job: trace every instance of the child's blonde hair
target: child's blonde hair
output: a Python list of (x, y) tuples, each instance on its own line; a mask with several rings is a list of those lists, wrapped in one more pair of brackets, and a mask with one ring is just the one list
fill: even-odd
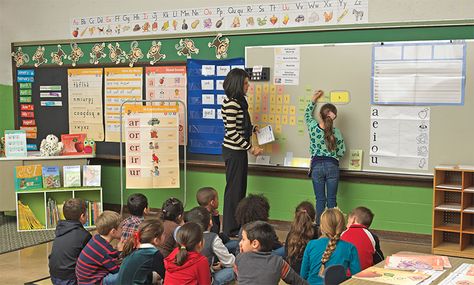
[(101, 235), (108, 235), (112, 229), (118, 229), (119, 226), (122, 220), (121, 216), (116, 212), (112, 211), (105, 211), (97, 218), (96, 225), (97, 232)]
[(343, 213), (337, 208), (330, 208), (332, 209), (327, 209), (322, 213), (321, 218), (320, 227), (322, 236), (326, 237), (330, 239), (327, 246), (325, 251), (322, 256), (321, 263), (322, 263), (319, 274), (322, 277), (325, 269), (325, 264), (330, 258), (332, 254), (336, 248), (336, 245), (339, 240), (342, 233), (345, 229), (345, 219)]

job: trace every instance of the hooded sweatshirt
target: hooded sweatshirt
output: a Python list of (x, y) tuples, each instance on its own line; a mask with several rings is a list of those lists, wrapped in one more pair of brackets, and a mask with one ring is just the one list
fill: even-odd
[(51, 253), (49, 256), (49, 271), (51, 276), (64, 280), (76, 279), (75, 270), (77, 260), (82, 250), (91, 238), (91, 234), (87, 231), (79, 221), (67, 220), (61, 220), (56, 228), (56, 236), (54, 240)]
[(164, 260), (166, 272), (165, 277), (164, 284), (169, 285), (210, 285), (211, 281), (210, 268), (206, 257), (205, 257), (199, 253), (192, 251), (188, 251), (188, 255), (186, 260), (184, 264), (180, 266), (175, 263), (175, 258), (178, 252), (179, 252), (179, 248), (175, 248), (165, 260)]

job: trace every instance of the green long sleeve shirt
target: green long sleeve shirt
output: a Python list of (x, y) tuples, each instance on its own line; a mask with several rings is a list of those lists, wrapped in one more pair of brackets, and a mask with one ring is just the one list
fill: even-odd
[(324, 139), (324, 131), (319, 125), (317, 120), (313, 118), (313, 112), (316, 106), (315, 103), (310, 102), (306, 108), (305, 113), (305, 122), (307, 126), (310, 138), (310, 149), (311, 157), (320, 156), (330, 157), (334, 158), (338, 160), (344, 155), (345, 151), (345, 145), (344, 140), (341, 133), (339, 129), (334, 127), (333, 131), (336, 141), (336, 148), (333, 152), (328, 150)]

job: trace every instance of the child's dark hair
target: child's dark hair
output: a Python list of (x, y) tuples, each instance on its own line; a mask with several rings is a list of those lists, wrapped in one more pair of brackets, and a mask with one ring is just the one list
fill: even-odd
[(147, 243), (152, 243), (153, 239), (161, 237), (164, 231), (163, 224), (160, 220), (156, 219), (146, 220), (142, 222), (139, 226), (137, 231), (125, 241), (123, 249), (121, 256), (123, 258), (131, 254), (135, 250), (137, 249), (140, 244)]
[(268, 201), (266, 197), (260, 194), (261, 195), (250, 194), (250, 195), (241, 200), (238, 205), (236, 209), (235, 218), (238, 224), (243, 225), (255, 221), (268, 221), (269, 215), (270, 206)]
[(184, 210), (182, 202), (176, 198), (173, 198), (173, 197), (168, 199), (163, 203), (162, 208), (162, 216), (163, 220), (173, 221), (177, 223), (179, 222), (179, 217), (183, 215)]
[(211, 217), (209, 211), (204, 207), (200, 206), (192, 209), (186, 213), (185, 212), (184, 220), (186, 223), (191, 222), (196, 223), (202, 227), (202, 231), (207, 231), (209, 227)]
[(313, 204), (307, 201), (303, 201), (296, 208), (295, 212), (295, 216), (288, 234), (286, 247), (288, 252), (287, 259), (290, 263), (295, 263), (299, 257), (301, 257), (308, 243), (314, 236), (314, 229), (313, 225), (315, 217), (315, 209)]
[(145, 208), (149, 207), (148, 206), (148, 201), (146, 196), (142, 194), (138, 193), (136, 193), (129, 196), (128, 199), (127, 203), (127, 207), (131, 215), (138, 216), (143, 216)]
[(260, 247), (259, 252), (268, 252), (272, 251), (272, 248), (275, 240), (276, 234), (275, 230), (269, 223), (262, 221), (255, 221), (250, 223), (245, 224), (242, 229), (247, 233), (247, 237), (250, 241), (257, 240), (259, 241)]
[(214, 188), (210, 187), (203, 187), (198, 190), (196, 196), (197, 201), (200, 206), (206, 207), (211, 201), (215, 199), (217, 195), (217, 191)]
[(63, 213), (66, 220), (79, 221), (81, 216), (81, 215), (86, 213), (86, 205), (85, 201), (79, 198), (72, 198), (67, 200), (64, 204), (63, 209)]
[(179, 245), (179, 250), (175, 258), (175, 263), (179, 266), (183, 265), (187, 258), (189, 251), (195, 251), (197, 246), (203, 239), (203, 232), (200, 225), (196, 223), (190, 222), (185, 224), (178, 230), (176, 238)]
[(372, 222), (375, 215), (374, 214), (370, 209), (361, 206), (354, 209), (349, 213), (349, 217), (355, 217), (357, 222), (369, 228)]

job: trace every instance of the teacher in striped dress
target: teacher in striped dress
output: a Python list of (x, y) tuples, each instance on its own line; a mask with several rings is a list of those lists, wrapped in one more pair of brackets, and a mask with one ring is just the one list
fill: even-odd
[(222, 107), (222, 116), (225, 129), (225, 133), (222, 148), (222, 153), (225, 164), (226, 172), (226, 184), (224, 198), (223, 232), (229, 236), (233, 236), (237, 235), (240, 227), (235, 220), (234, 216), (238, 203), (246, 196), (248, 163), (248, 156), (247, 151), (254, 155), (258, 155), (262, 153), (263, 149), (257, 146), (252, 146), (251, 141), (252, 133), (258, 131), (257, 126), (252, 126), (250, 116), (248, 110), (248, 104), (245, 97), (249, 84), (249, 75), (242, 69), (235, 68), (230, 71), (224, 80), (223, 87), (227, 97), (224, 101)]

